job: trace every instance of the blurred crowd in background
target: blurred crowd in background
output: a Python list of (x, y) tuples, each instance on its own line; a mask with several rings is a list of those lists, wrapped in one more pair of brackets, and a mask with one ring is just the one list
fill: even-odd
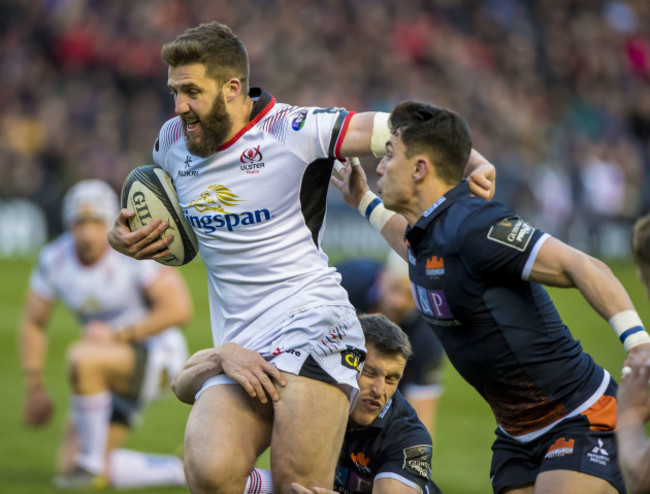
[[(279, 101), (302, 105), (343, 106), (352, 110), (389, 110), (399, 101), (417, 98), (462, 112), (473, 131), (474, 146), (497, 166), (497, 197), (543, 229), (595, 254), (615, 255), (628, 251), (630, 224), (638, 215), (650, 211), (650, 2), (646, 0), (137, 0), (16, 0), (0, 3), (0, 129), (0, 203), (26, 197), (40, 206), (46, 214), (49, 237), (60, 231), (59, 206), (63, 192), (75, 181), (93, 176), (109, 181), (118, 191), (127, 173), (135, 166), (151, 162), (151, 146), (161, 124), (173, 115), (172, 99), (166, 87), (166, 69), (160, 58), (160, 46), (193, 24), (215, 20), (228, 24), (247, 46), (251, 62), (251, 85), (265, 87)], [(367, 160), (363, 164), (371, 175), (377, 161)]]

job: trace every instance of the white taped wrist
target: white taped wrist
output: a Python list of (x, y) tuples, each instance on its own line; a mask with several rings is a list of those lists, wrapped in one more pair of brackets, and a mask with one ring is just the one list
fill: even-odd
[(383, 112), (376, 112), (373, 121), (373, 127), (371, 137), (371, 151), (375, 157), (383, 157), (386, 153), (386, 143), (389, 139), (391, 135), (389, 125), (389, 120), (390, 114)]
[(641, 344), (650, 343), (650, 336), (645, 330), (642, 322), (636, 311), (632, 310), (627, 310), (619, 313), (614, 316), (608, 321), (610, 325), (614, 330), (622, 343), (627, 352), (632, 348)]
[(395, 213), (386, 209), (379, 197), (369, 190), (362, 197), (358, 207), (360, 214), (366, 218), (374, 228), (381, 232), (381, 231), (385, 225)]

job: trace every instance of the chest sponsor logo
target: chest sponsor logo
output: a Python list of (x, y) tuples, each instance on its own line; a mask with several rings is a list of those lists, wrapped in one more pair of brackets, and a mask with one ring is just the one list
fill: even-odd
[[(268, 209), (260, 209), (253, 211), (246, 211), (239, 213), (231, 213), (226, 208), (237, 206), (243, 201), (227, 187), (222, 185), (210, 185), (207, 190), (200, 194), (200, 198), (190, 202), (184, 214), (193, 229), (212, 233), (219, 229), (225, 229), (232, 231), (237, 228), (244, 227), (268, 221), (273, 217)], [(199, 213), (207, 213), (200, 216), (192, 213), (192, 208)]]
[(366, 476), (353, 472), (351, 472), (347, 486), (347, 489), (341, 492), (348, 493), (368, 493), (372, 492), (373, 482), (373, 478), (369, 472)]
[(545, 456), (545, 459), (561, 457), (565, 456), (572, 455), (574, 451), (575, 439), (566, 440), (565, 438), (559, 438), (548, 450)]
[(300, 112), (293, 120), (291, 124), (292, 128), (294, 131), (298, 131), (302, 129), (306, 121), (308, 110), (305, 109)]
[(496, 242), (521, 251), (525, 251), (531, 239), (535, 229), (521, 218), (516, 217), (512, 217), (501, 220), (490, 228), (487, 236), (489, 240)]
[(428, 258), (426, 262), (425, 271), (426, 275), (432, 277), (438, 277), (444, 275), (444, 259), (441, 257), (433, 256)]
[(430, 477), (431, 469), (432, 446), (427, 444), (423, 444), (419, 445), (416, 445), (403, 449), (404, 459), (402, 467), (404, 470), (413, 474), (421, 476), (428, 479)]
[(262, 161), (263, 157), (260, 149), (261, 145), (257, 145), (259, 146), (249, 148), (243, 151), (240, 157), (240, 161), (243, 165), (240, 165), (240, 170), (244, 171), (248, 174), (259, 174), (261, 170), (265, 168), (265, 163)]
[[(415, 285), (416, 303), (420, 312), (438, 321), (449, 321), (443, 324), (448, 326), (450, 321), (455, 321), (454, 316), (449, 307), (443, 290), (439, 290), (427, 289), (418, 285)], [(457, 320), (454, 325), (458, 324)]]

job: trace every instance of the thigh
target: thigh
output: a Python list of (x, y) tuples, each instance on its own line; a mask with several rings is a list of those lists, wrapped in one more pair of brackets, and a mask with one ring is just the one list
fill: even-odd
[(70, 350), (68, 357), (71, 368), (71, 374), (74, 386), (82, 393), (97, 392), (96, 388), (107, 384), (111, 391), (128, 394), (131, 389), (131, 380), (136, 369), (136, 347), (126, 344), (101, 344), (83, 341), (74, 345)]
[(284, 373), (288, 384), (280, 390), (280, 400), (274, 404), (275, 415), (271, 448), (271, 468), (274, 481), (275, 492), (289, 492), (290, 483), (295, 481), (307, 486), (320, 486), (332, 489), (335, 469), (348, 419), (349, 403), (347, 396), (338, 386), (320, 380)]
[(492, 457), (490, 475), (494, 494), (533, 494), (534, 486), (539, 470), (539, 464), (540, 452), (538, 447), (533, 443), (524, 444), (509, 437), (498, 429), (496, 429), (496, 438), (492, 446)]
[(541, 464), (540, 471), (536, 483), (536, 492), (546, 493), (557, 492), (577, 493), (586, 492), (593, 494), (625, 492), (625, 488), (617, 458), (618, 454), (614, 431), (595, 431), (590, 429), (587, 423), (582, 422), (580, 418), (568, 420), (562, 432), (556, 432)]
[(264, 405), (249, 397), (238, 384), (224, 384), (206, 388), (193, 406), (185, 429), (185, 467), (188, 483), (192, 492), (243, 492), (248, 475), (254, 466), (255, 460), (268, 446), (270, 442), (273, 417), (272, 405), (268, 404)]

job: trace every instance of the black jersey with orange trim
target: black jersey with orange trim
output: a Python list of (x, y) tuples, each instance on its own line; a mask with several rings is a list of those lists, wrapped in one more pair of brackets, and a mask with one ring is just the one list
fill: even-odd
[(368, 493), (372, 491), (373, 483), (380, 478), (390, 478), (410, 486), (416, 491), (425, 494), (435, 494), (441, 491), (431, 479), (432, 440), (425, 426), (420, 422), (415, 411), (402, 395), (397, 391), (381, 413), (369, 426), (351, 429), (346, 432), (335, 475), (335, 491), (346, 494)]
[(433, 204), (407, 233), (410, 279), (417, 306), (438, 336), (452, 364), (489, 404), (499, 425), (510, 434), (516, 436), (539, 430), (559, 420), (591, 398), (603, 383), (605, 373), (581, 347), (562, 320), (544, 286), (526, 280), (538, 250), (548, 235), (534, 228), (503, 205), (471, 196), (467, 182), (462, 182)]

